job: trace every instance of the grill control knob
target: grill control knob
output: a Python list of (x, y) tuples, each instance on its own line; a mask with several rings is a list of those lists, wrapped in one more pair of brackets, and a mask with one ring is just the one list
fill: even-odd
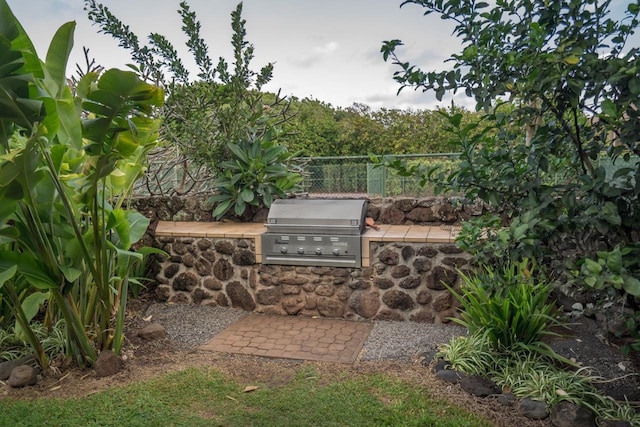
[(282, 246), (280, 249), (280, 253), (284, 254), (288, 253), (286, 252), (288, 251), (286, 246)]
[(300, 254), (304, 254), (304, 248), (300, 247), (297, 249), (297, 253)]
[(317, 255), (321, 255), (322, 253), (322, 248), (316, 248), (314, 252)]
[(340, 255), (340, 250), (336, 248), (332, 250), (333, 255), (337, 256)]

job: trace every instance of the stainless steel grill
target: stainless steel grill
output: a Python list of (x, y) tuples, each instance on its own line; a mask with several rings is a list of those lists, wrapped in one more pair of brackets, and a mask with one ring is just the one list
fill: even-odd
[(367, 200), (339, 199), (288, 199), (277, 200), (271, 205), (265, 226), (267, 230), (262, 236), (263, 264), (357, 267), (361, 267), (361, 235), (365, 228), (365, 222), (368, 204)]

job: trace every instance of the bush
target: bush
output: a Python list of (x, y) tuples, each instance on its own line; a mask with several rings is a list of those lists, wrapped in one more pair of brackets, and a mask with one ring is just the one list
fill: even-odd
[(483, 334), (496, 351), (521, 347), (553, 357), (560, 358), (554, 351), (541, 341), (544, 336), (553, 334), (550, 327), (561, 323), (552, 316), (555, 306), (548, 301), (552, 288), (551, 284), (543, 279), (537, 280), (533, 274), (533, 264), (526, 259), (518, 263), (511, 263), (500, 271), (495, 271), (492, 267), (482, 266), (479, 271), (470, 275), (461, 273), (463, 284), (460, 292), (451, 291), (461, 304), (463, 310), (460, 318), (454, 318), (453, 321), (467, 328), (471, 335)]

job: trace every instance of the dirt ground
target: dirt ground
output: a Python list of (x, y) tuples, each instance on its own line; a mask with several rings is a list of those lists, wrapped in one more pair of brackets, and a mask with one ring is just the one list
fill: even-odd
[(134, 382), (143, 381), (165, 373), (176, 371), (190, 367), (211, 366), (242, 387), (249, 385), (258, 385), (262, 387), (276, 387), (285, 385), (295, 377), (295, 373), (302, 365), (310, 366), (322, 373), (325, 380), (342, 377), (346, 371), (352, 376), (382, 373), (406, 380), (425, 387), (432, 396), (449, 400), (452, 404), (473, 412), (493, 422), (495, 426), (546, 427), (552, 426), (549, 421), (533, 421), (519, 414), (515, 408), (504, 406), (493, 399), (474, 398), (463, 391), (457, 386), (447, 384), (438, 379), (418, 361), (413, 363), (385, 361), (358, 362), (352, 365), (271, 359), (200, 351), (182, 351), (174, 347), (169, 343), (164, 343), (163, 349), (154, 344), (143, 344), (135, 347), (129, 346), (126, 351), (127, 357), (123, 370), (117, 374), (107, 378), (97, 378), (92, 370), (69, 369), (54, 373), (48, 373), (36, 386), (19, 389), (3, 390), (1, 398), (9, 397), (18, 399), (59, 398), (81, 398), (111, 388), (121, 387)]
[(342, 376), (346, 372), (353, 376), (380, 373), (394, 376), (425, 387), (431, 395), (449, 400), (452, 404), (473, 412), (492, 422), (495, 426), (548, 427), (552, 425), (548, 419), (543, 421), (531, 420), (521, 415), (515, 407), (505, 406), (493, 398), (477, 398), (467, 394), (457, 386), (446, 383), (435, 377), (429, 368), (423, 365), (422, 360), (405, 361), (359, 361), (351, 365), (262, 358), (179, 348), (179, 344), (168, 338), (155, 341), (145, 341), (136, 336), (136, 332), (144, 322), (140, 316), (141, 310), (134, 305), (145, 303), (141, 301), (133, 303), (129, 310), (126, 345), (123, 351), (123, 369), (112, 377), (97, 378), (93, 370), (59, 366), (44, 374), (36, 386), (19, 389), (13, 389), (5, 385), (0, 386), (0, 399), (7, 398), (24, 399), (84, 397), (102, 391), (149, 379), (162, 374), (192, 367), (211, 366), (243, 387), (247, 385), (258, 385), (266, 387), (276, 387), (285, 385), (294, 378), (296, 371), (303, 365), (312, 366), (328, 379)]

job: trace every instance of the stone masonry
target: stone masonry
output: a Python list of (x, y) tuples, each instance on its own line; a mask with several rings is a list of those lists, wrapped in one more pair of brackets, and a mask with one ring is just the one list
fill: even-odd
[(316, 316), (335, 318), (393, 320), (408, 320), (420, 322), (443, 323), (456, 314), (456, 301), (444, 285), (456, 288), (460, 280), (458, 272), (468, 267), (470, 257), (452, 244), (379, 242), (370, 242), (371, 267), (351, 268), (265, 265), (257, 264), (253, 239), (174, 237), (161, 236), (156, 239), (158, 246), (169, 254), (158, 266), (156, 295), (163, 301), (237, 307), (244, 310), (270, 314)]
[[(373, 241), (369, 243), (370, 267), (359, 268), (305, 267), (262, 265), (258, 264), (254, 239), (197, 237), (154, 236), (154, 226), (159, 221), (187, 221), (212, 222), (212, 207), (206, 195), (190, 197), (160, 197), (135, 199), (132, 206), (152, 220), (152, 226), (143, 243), (164, 249), (169, 255), (155, 262), (158, 299), (165, 301), (237, 307), (249, 311), (287, 315), (300, 315), (364, 319), (409, 320), (423, 322), (445, 322), (456, 313), (456, 301), (444, 285), (457, 287), (460, 280), (458, 272), (468, 268), (469, 256), (450, 243), (413, 243)], [(455, 224), (483, 213), (484, 205), (459, 198), (430, 197), (421, 199), (409, 198), (370, 199), (368, 215), (379, 224), (406, 225), (432, 225)], [(264, 223), (268, 211), (263, 209), (232, 221)]]
[[(484, 214), (485, 206), (479, 201), (470, 201), (457, 197), (428, 197), (424, 198), (383, 198), (369, 199), (369, 208), (368, 215), (380, 224), (404, 225), (409, 224), (453, 224)], [(209, 222), (214, 221), (211, 213), (215, 206), (208, 202), (209, 195), (183, 197), (163, 197), (141, 198), (134, 199), (131, 207), (137, 210), (153, 221), (161, 220), (170, 221), (190, 221)], [(253, 210), (249, 208), (243, 218), (232, 218), (232, 220), (242, 222), (256, 222), (261, 223), (265, 221), (268, 213), (267, 209)]]

